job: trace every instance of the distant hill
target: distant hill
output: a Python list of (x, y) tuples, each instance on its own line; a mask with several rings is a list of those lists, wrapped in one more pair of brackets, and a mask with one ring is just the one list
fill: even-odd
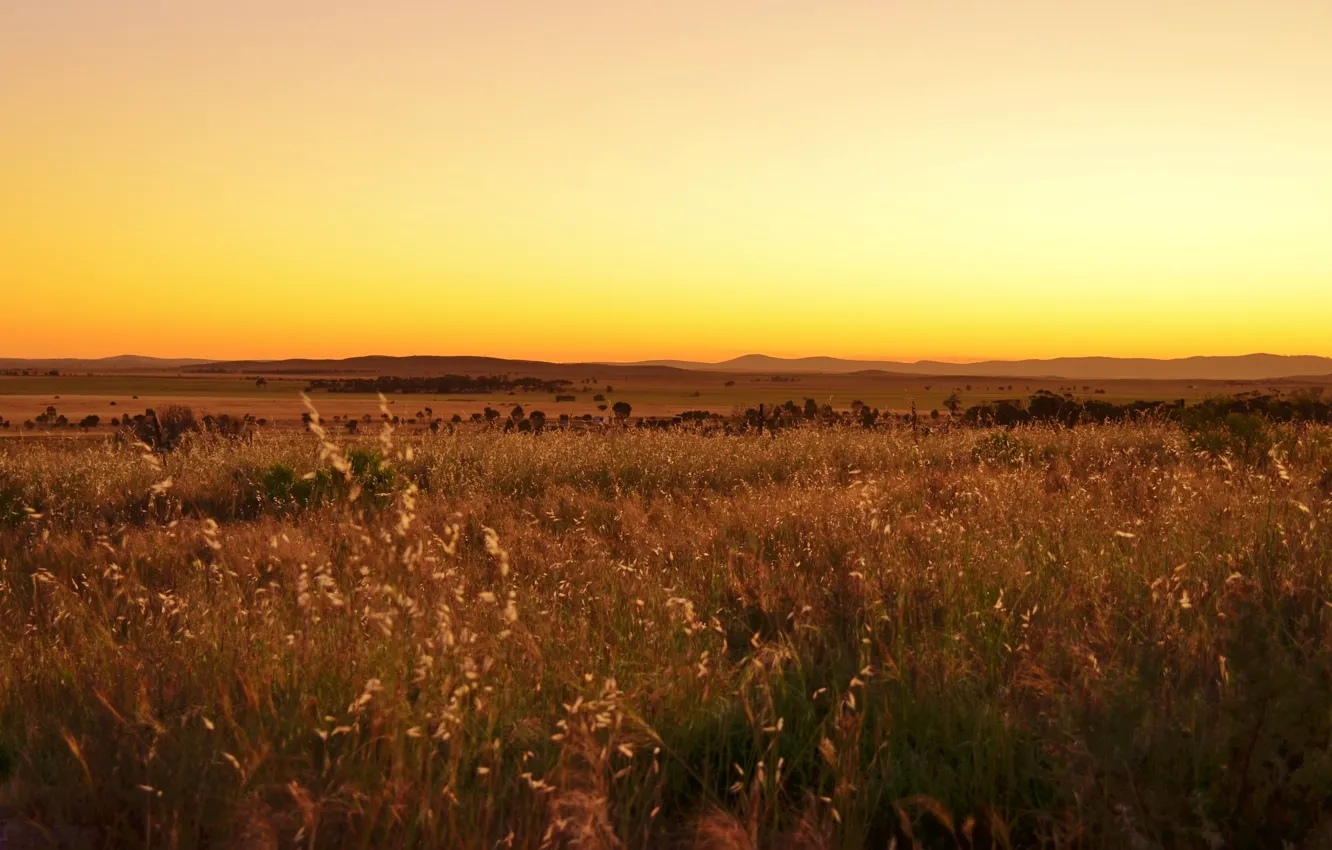
[(782, 358), (751, 354), (716, 363), (673, 360), (655, 360), (625, 365), (646, 365), (715, 372), (760, 373), (815, 373), (844, 374), (869, 371), (910, 375), (968, 376), (981, 377), (1058, 377), (1071, 379), (1260, 380), (1332, 373), (1332, 358), (1313, 356), (1288, 356), (1265, 354), (1234, 356), (1206, 356), (1172, 359), (1088, 357), (954, 363), (935, 361), (910, 362), (851, 360), (828, 357)]
[(131, 371), (170, 370), (211, 362), (205, 359), (189, 358), (160, 358), (136, 355), (119, 355), (110, 357), (85, 359), (79, 358), (0, 358), (0, 369), (57, 370), (75, 372), (108, 372)]
[(116, 372), (171, 371), (205, 374), (333, 376), (430, 376), (448, 374), (481, 375), (504, 374), (552, 379), (613, 381), (633, 377), (688, 379), (695, 372), (765, 375), (874, 373), (884, 375), (920, 376), (1065, 378), (1071, 380), (1211, 380), (1254, 381), (1292, 377), (1332, 375), (1332, 358), (1312, 356), (1251, 355), (1170, 359), (1091, 357), (953, 363), (937, 361), (908, 362), (842, 359), (830, 357), (781, 358), (752, 354), (716, 363), (679, 360), (657, 360), (628, 363), (562, 363), (477, 356), (403, 356), (372, 355), (338, 359), (309, 359), (212, 361), (194, 358), (162, 358), (128, 355), (96, 359), (60, 358), (38, 359), (0, 358), (0, 370), (21, 369), (70, 372)]

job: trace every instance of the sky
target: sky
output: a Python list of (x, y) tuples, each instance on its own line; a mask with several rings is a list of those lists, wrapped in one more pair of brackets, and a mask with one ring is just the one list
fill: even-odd
[(557, 360), (720, 359), (744, 353), (956, 360), (1094, 355), (1165, 357), (1259, 352), (1332, 355), (1332, 4), (1325, 0), (599, 0), (362, 2), (358, 0), (16, 0), (0, 3), (0, 355), (92, 357), (125, 353), (226, 358), (392, 354), (472, 354)]

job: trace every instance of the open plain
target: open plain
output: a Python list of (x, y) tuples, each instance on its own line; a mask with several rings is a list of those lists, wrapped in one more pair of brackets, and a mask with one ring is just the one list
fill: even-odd
[(238, 439), (196, 431), (163, 450), (121, 440), (9, 440), (0, 445), (0, 744), (6, 841), (82, 846), (705, 846), (1268, 846), (1332, 840), (1328, 801), (1332, 691), (1332, 430), (1323, 424), (1223, 421), (1208, 443), (1176, 421), (939, 430), (806, 424), (743, 437), (680, 429), (517, 432), (481, 427), (429, 433), (379, 422), (354, 437), (314, 419), (311, 429), (273, 428)]

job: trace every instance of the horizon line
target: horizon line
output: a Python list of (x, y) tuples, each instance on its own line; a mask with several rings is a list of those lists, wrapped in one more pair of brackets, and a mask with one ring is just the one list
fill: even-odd
[(1116, 361), (1139, 360), (1165, 362), (1201, 359), (1236, 359), (1262, 357), (1289, 359), (1311, 358), (1332, 360), (1332, 354), (1278, 354), (1262, 351), (1252, 351), (1241, 354), (1195, 354), (1169, 357), (1138, 355), (1059, 355), (1044, 357), (931, 358), (905, 359), (876, 356), (849, 356), (817, 354), (788, 356), (750, 352), (717, 360), (701, 359), (677, 356), (652, 357), (633, 360), (618, 360), (589, 358), (563, 360), (484, 354), (444, 354), (430, 353), (396, 354), (370, 353), (338, 356), (294, 355), (275, 357), (242, 356), (238, 357), (202, 357), (195, 355), (170, 356), (127, 353), (96, 356), (61, 355), (35, 356), (0, 355), (0, 361), (101, 361), (131, 358), (166, 361), (193, 361), (199, 364), (238, 362), (280, 362), (289, 360), (338, 361), (375, 358), (398, 359), (423, 358), (489, 359), (522, 362), (541, 362), (562, 365), (584, 364), (618, 366), (665, 364), (673, 362), (703, 365), (721, 365), (751, 358), (762, 358), (780, 361), (828, 360), (853, 363), (867, 362), (916, 365), (937, 363), (958, 366), (1007, 363), (1047, 362), (1063, 360), (1107, 360)]

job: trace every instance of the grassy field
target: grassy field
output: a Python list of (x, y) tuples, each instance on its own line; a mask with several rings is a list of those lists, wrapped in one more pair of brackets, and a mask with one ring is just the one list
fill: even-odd
[[(408, 394), (390, 397), (391, 410), (405, 420), (429, 407), (435, 417), (468, 416), (490, 406), (507, 413), (516, 404), (550, 415), (602, 415), (594, 396), (602, 394), (608, 403), (628, 401), (637, 416), (669, 416), (697, 408), (728, 415), (734, 409), (811, 399), (845, 410), (855, 399), (885, 410), (906, 411), (914, 402), (922, 413), (944, 408), (944, 398), (955, 391), (966, 406), (1004, 399), (1024, 399), (1041, 389), (1119, 403), (1141, 400), (1197, 401), (1207, 397), (1253, 391), (1271, 393), (1332, 384), (1295, 380), (1261, 382), (1181, 381), (1072, 381), (1064, 379), (1007, 379), (868, 375), (792, 375), (774, 382), (775, 376), (682, 372), (590, 382), (576, 381), (572, 391), (575, 402), (556, 402), (553, 394), (526, 392), (458, 395)], [(0, 417), (14, 424), (0, 435), (15, 435), (15, 429), (52, 406), (74, 422), (94, 413), (102, 419), (104, 433), (111, 418), (172, 404), (187, 404), (199, 414), (249, 415), (276, 423), (297, 424), (304, 409), (299, 394), (308, 381), (298, 376), (270, 376), (262, 387), (251, 377), (168, 374), (0, 376)], [(379, 416), (377, 394), (313, 393), (325, 417)]]
[(1125, 847), (1330, 846), (1332, 829), (1332, 429), (1272, 428), (1273, 453), (1250, 462), (1197, 454), (1174, 424), (950, 431), (915, 440), (908, 430), (794, 429), (773, 436), (726, 438), (680, 432), (384, 434), (326, 441), (289, 429), (238, 442), (202, 436), (163, 456), (105, 442), (7, 441), (0, 449), (0, 826), (13, 846), (286, 847), (891, 847)]

